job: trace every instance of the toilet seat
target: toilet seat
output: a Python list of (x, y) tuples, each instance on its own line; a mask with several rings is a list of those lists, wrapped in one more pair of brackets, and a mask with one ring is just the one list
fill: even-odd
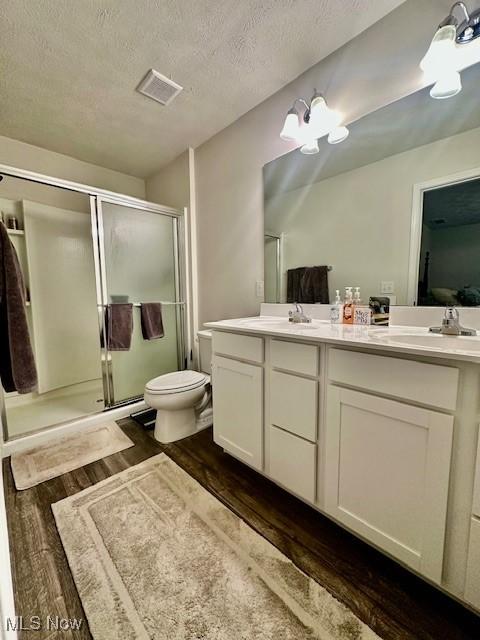
[(162, 375), (149, 381), (146, 385), (145, 389), (151, 394), (158, 395), (174, 394), (196, 389), (206, 384), (208, 377), (204, 374), (196, 371), (188, 370), (184, 370)]

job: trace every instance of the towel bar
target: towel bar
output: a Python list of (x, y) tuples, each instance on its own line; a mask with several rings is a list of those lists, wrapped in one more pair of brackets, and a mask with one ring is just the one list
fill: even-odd
[[(175, 302), (163, 301), (159, 301), (160, 304), (165, 305), (184, 305), (187, 303), (183, 302)], [(142, 303), (132, 303), (134, 307), (140, 307)], [(109, 305), (107, 304), (108, 305), (103, 304), (99, 304), (98, 307), (104, 307)], [(124, 303), (128, 305), (128, 302)], [(116, 303), (111, 303), (114, 304)]]

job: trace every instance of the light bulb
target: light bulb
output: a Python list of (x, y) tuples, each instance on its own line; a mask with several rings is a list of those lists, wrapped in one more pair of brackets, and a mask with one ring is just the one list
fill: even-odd
[(310, 108), (310, 116), (309, 125), (310, 129), (314, 134), (316, 138), (321, 137), (333, 129), (338, 126), (341, 118), (340, 114), (329, 108), (325, 100), (322, 96), (316, 95), (312, 100)]
[(452, 97), (456, 95), (461, 91), (462, 87), (460, 74), (456, 71), (450, 71), (442, 75), (433, 86), (430, 91), (430, 97), (437, 99), (444, 99)]
[(343, 126), (338, 126), (329, 133), (327, 140), (328, 144), (337, 144), (342, 142), (349, 136), (349, 131), (347, 127)]
[(420, 67), (430, 79), (436, 80), (447, 71), (457, 70), (458, 63), (457, 60), (456, 34), (456, 29), (454, 25), (445, 25), (437, 30), (434, 36), (427, 52), (420, 63)]
[(307, 155), (311, 155), (315, 154), (319, 152), (318, 141), (316, 138), (312, 138), (304, 143), (300, 150), (303, 154)]
[(297, 141), (299, 136), (300, 130), (298, 115), (297, 111), (293, 108), (288, 111), (284, 124), (283, 128), (280, 134), (280, 139), (287, 141)]

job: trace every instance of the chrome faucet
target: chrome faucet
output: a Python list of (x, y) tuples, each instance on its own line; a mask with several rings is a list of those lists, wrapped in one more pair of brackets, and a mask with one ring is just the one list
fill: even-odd
[(442, 321), (442, 325), (437, 327), (429, 327), (430, 332), (444, 335), (463, 336), (473, 336), (477, 334), (476, 330), (461, 326), (459, 318), (459, 312), (457, 308), (453, 307), (447, 307)]
[(289, 310), (289, 322), (296, 323), (311, 323), (312, 319), (305, 315), (302, 305), (294, 301), (294, 310)]

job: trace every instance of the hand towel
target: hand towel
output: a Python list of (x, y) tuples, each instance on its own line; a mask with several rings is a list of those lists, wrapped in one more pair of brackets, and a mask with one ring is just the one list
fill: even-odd
[(107, 310), (107, 346), (110, 351), (128, 351), (130, 348), (133, 329), (133, 303), (117, 303), (108, 305)]
[(2, 384), (6, 392), (30, 393), (37, 388), (37, 374), (32, 346), (30, 338), (25, 307), (26, 297), (26, 289), (17, 254), (3, 223), (0, 223), (0, 376)]
[(164, 333), (162, 315), (162, 308), (161, 303), (141, 303), (141, 319), (142, 335), (145, 340), (152, 340), (164, 337)]

